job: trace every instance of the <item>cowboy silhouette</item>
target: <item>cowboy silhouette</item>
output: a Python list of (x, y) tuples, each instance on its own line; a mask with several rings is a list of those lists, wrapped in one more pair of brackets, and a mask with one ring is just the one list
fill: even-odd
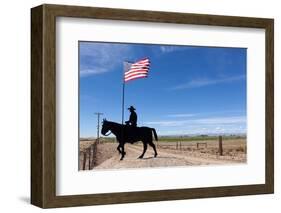
[(136, 109), (132, 106), (131, 105), (128, 109), (130, 112), (131, 113), (128, 121), (125, 122), (127, 126), (128, 125), (135, 127), (137, 126), (137, 115), (135, 111)]

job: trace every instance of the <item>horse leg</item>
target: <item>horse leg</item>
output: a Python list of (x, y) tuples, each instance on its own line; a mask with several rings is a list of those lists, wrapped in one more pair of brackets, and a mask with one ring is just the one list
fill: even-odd
[(155, 144), (151, 141), (150, 143), (149, 141), (149, 145), (153, 148), (154, 152), (154, 157), (157, 157), (157, 153)]
[(124, 160), (123, 159), (126, 153), (124, 150), (124, 144), (123, 144), (119, 146), (121, 147), (121, 153), (122, 155), (120, 160)]
[(143, 142), (143, 152), (139, 157), (140, 159), (143, 158), (144, 155), (147, 149), (147, 143), (145, 142)]
[[(121, 143), (123, 142), (119, 142), (121, 141), (117, 139), (118, 144), (117, 149), (120, 155), (121, 153), (122, 155), (122, 151), (121, 146), (122, 148)], [(125, 153), (126, 155), (126, 152)]]
[(122, 153), (120, 149), (121, 148), (120, 143), (117, 148), (117, 149), (120, 155)]

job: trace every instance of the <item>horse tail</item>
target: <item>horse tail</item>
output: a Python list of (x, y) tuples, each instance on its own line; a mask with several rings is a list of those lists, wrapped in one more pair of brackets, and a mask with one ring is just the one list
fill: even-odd
[(154, 135), (155, 140), (158, 141), (158, 137), (155, 129), (153, 128), (151, 128), (152, 131)]

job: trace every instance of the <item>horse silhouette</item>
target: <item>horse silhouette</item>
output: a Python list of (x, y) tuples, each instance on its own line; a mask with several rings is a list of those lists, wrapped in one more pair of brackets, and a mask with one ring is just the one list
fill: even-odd
[(154, 152), (154, 157), (157, 157), (157, 153), (155, 144), (153, 143), (153, 139), (152, 132), (154, 135), (154, 137), (157, 142), (158, 139), (157, 134), (155, 129), (154, 128), (146, 127), (133, 127), (128, 125), (124, 125), (106, 120), (107, 119), (103, 119), (101, 133), (106, 136), (107, 136), (111, 133), (107, 134), (109, 131), (115, 135), (117, 140), (119, 144), (117, 148), (118, 151), (121, 155), (121, 159), (122, 161), (126, 153), (124, 149), (125, 142), (126, 143), (132, 143), (132, 144), (136, 142), (141, 141), (143, 142), (143, 153), (138, 157), (142, 159), (147, 149), (147, 144), (148, 144), (153, 148)]

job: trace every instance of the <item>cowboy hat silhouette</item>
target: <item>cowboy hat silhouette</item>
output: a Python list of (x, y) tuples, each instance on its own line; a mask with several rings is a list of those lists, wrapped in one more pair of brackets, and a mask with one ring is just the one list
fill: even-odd
[(137, 110), (132, 106), (131, 106), (127, 109), (130, 110)]

